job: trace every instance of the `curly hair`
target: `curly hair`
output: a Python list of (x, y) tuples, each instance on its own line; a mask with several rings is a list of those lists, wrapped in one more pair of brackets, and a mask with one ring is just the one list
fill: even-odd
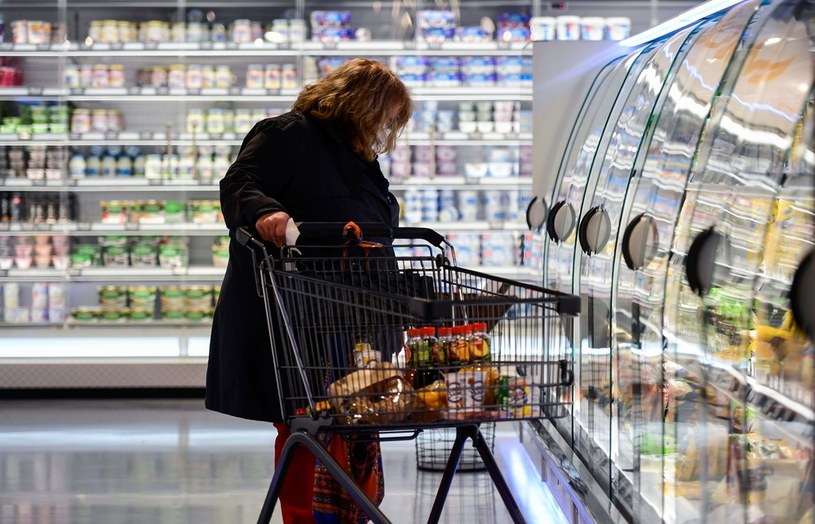
[(413, 111), (413, 104), (408, 90), (398, 77), (383, 64), (373, 60), (355, 58), (333, 70), (321, 79), (303, 88), (291, 110), (307, 113), (320, 120), (337, 122), (355, 153), (369, 161), (374, 160), (377, 154), (393, 152), (399, 134), (407, 123)]

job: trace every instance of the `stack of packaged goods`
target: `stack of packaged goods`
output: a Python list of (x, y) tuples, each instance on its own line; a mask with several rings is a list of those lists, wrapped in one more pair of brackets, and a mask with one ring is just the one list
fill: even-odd
[(22, 291), (19, 283), (9, 282), (2, 285), (2, 306), (2, 318), (5, 322), (18, 324), (35, 323), (62, 323), (65, 317), (66, 303), (65, 285), (60, 283), (48, 283), (36, 282), (31, 285), (31, 297), (30, 306), (24, 305), (21, 299)]
[[(410, 419), (415, 422), (432, 422), (438, 420), (493, 420), (524, 418), (540, 415), (540, 405), (527, 378), (518, 376), (512, 367), (493, 363), (490, 343), (489, 326), (485, 321), (476, 323), (448, 326), (426, 326), (407, 329), (404, 351), (394, 359), (403, 365), (397, 367), (382, 361), (382, 353), (361, 337), (356, 343), (351, 356), (359, 371), (353, 372), (328, 386), (330, 409), (347, 416), (339, 421), (348, 424), (394, 422)], [(383, 389), (381, 398), (386, 405), (376, 406), (366, 393), (378, 385)]]

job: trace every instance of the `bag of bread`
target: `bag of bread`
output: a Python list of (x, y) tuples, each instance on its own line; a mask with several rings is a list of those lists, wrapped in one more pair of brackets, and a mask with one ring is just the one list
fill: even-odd
[(373, 364), (367, 368), (355, 371), (336, 381), (328, 386), (328, 399), (333, 409), (337, 422), (344, 424), (387, 424), (400, 422), (406, 419), (415, 405), (414, 391), (400, 371), (388, 362)]

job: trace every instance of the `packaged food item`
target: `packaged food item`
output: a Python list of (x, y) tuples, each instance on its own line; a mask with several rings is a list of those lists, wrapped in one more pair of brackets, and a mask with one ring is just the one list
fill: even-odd
[(447, 386), (445, 380), (438, 380), (416, 391), (416, 396), (418, 400), (418, 404), (415, 411), (410, 415), (410, 419), (416, 422), (432, 422), (443, 417), (447, 409), (448, 405)]
[(177, 238), (167, 240), (160, 245), (158, 251), (159, 267), (186, 267), (188, 263), (188, 250), (186, 242)]
[(187, 286), (182, 289), (184, 299), (183, 308), (189, 311), (201, 311), (206, 310), (212, 307), (212, 286)]
[(129, 304), (133, 310), (148, 311), (152, 312), (155, 308), (158, 288), (155, 286), (132, 286), (128, 288)]
[(94, 322), (99, 320), (100, 311), (98, 308), (90, 307), (76, 307), (71, 309), (71, 317), (74, 321), (83, 323), (86, 322)]
[(328, 386), (328, 400), (340, 424), (380, 424), (400, 422), (406, 419), (415, 405), (416, 399), (413, 390), (404, 377), (391, 363), (374, 363), (370, 367), (353, 372)]
[(127, 288), (123, 286), (99, 286), (98, 291), (99, 303), (102, 310), (120, 310), (127, 307)]
[(160, 294), (160, 301), (161, 309), (163, 314), (169, 311), (183, 311), (184, 307), (184, 294), (180, 286), (164, 286), (159, 288)]
[(464, 369), (457, 372), (446, 374), (447, 396), (448, 403), (445, 417), (452, 420), (476, 419), (485, 417), (484, 402), (486, 388), (484, 371)]
[(365, 368), (375, 363), (381, 362), (381, 352), (372, 348), (371, 344), (362, 341), (356, 343), (353, 352), (353, 358), (357, 368)]

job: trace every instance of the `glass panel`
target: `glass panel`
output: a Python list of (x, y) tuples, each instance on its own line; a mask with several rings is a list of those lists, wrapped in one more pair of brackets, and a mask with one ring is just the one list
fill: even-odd
[[(678, 376), (687, 378), (681, 386), (675, 378), (677, 408), (696, 399), (696, 406), (684, 416), (686, 424), (677, 424), (677, 444), (682, 458), (676, 462), (676, 491), (696, 500), (695, 504), (710, 522), (752, 522), (757, 514), (772, 522), (798, 522), (812, 504), (805, 492), (812, 450), (812, 404), (811, 381), (811, 346), (791, 324), (785, 300), (792, 268), (812, 241), (812, 166), (806, 158), (810, 135), (804, 135), (804, 116), (815, 76), (811, 52), (812, 7), (810, 2), (777, 2), (752, 25), (746, 39), (751, 44), (741, 49), (728, 74), (722, 97), (715, 102), (710, 121), (708, 147), (700, 151), (696, 171), (690, 181), (677, 227), (665, 304), (679, 304), (665, 310), (665, 331)], [(691, 241), (711, 225), (724, 236), (716, 259), (712, 289), (702, 302), (694, 297), (682, 275), (682, 266)], [(791, 157), (794, 145), (804, 148)]]
[[(608, 122), (619, 106), (618, 102), (620, 93), (628, 92), (636, 78), (636, 72), (645, 62), (651, 51), (644, 54), (637, 53), (629, 58), (609, 64), (600, 74), (588, 96), (582, 114), (588, 116), (579, 121), (560, 172), (560, 179), (553, 195), (554, 203), (562, 202), (571, 207), (570, 215), (581, 213), (583, 194), (590, 179), (595, 157), (599, 149), (604, 151), (604, 144), (608, 143), (609, 137), (602, 138)], [(576, 227), (572, 227), (568, 235), (558, 243), (546, 242), (546, 252), (548, 273), (546, 283), (546, 287), (572, 293), (572, 278), (573, 260), (576, 243)], [(571, 419), (555, 422), (569, 443), (572, 439), (572, 428)], [(576, 358), (575, 365), (576, 378), (580, 373), (580, 362)], [(575, 416), (580, 413), (579, 404), (575, 403)]]
[(628, 441), (622, 445), (627, 450), (621, 454), (618, 432), (614, 430), (612, 418), (625, 403), (613, 375), (617, 357), (611, 352), (611, 313), (612, 263), (623, 205), (643, 139), (646, 137), (666, 79), (690, 31), (684, 30), (657, 46), (655, 51), (637, 75), (636, 82), (626, 94), (626, 101), (609, 134), (611, 138), (603, 158), (593, 195), (587, 192), (581, 221), (584, 227), (588, 227), (586, 208), (599, 208), (610, 217), (610, 240), (592, 256), (577, 255), (579, 273), (579, 293), (582, 299), (580, 353), (581, 370), (578, 402), (581, 409), (579, 420), (587, 440), (580, 443), (594, 468), (596, 475), (611, 475), (613, 484), (607, 488), (615, 494), (623, 505), (630, 508), (633, 495), (630, 483), (620, 479), (614, 469), (632, 469), (631, 445)]
[(673, 491), (663, 492), (663, 474), (671, 489), (676, 446), (674, 420), (665, 420), (665, 405), (662, 388), (663, 377), (662, 342), (662, 307), (670, 241), (693, 157), (715, 94), (746, 25), (759, 2), (755, 0), (732, 10), (718, 22), (703, 29), (686, 54), (679, 62), (662, 107), (638, 177), (632, 180), (622, 224), (643, 213), (651, 219), (655, 229), (654, 239), (645, 249), (654, 255), (641, 270), (633, 271), (622, 260), (620, 247), (616, 255), (617, 276), (613, 292), (614, 340), (618, 357), (617, 383), (621, 398), (618, 425), (620, 436), (620, 454), (629, 456), (634, 492), (641, 493), (643, 502), (651, 507), (633, 508), (633, 513), (645, 520), (654, 509), (666, 521), (676, 521)]

